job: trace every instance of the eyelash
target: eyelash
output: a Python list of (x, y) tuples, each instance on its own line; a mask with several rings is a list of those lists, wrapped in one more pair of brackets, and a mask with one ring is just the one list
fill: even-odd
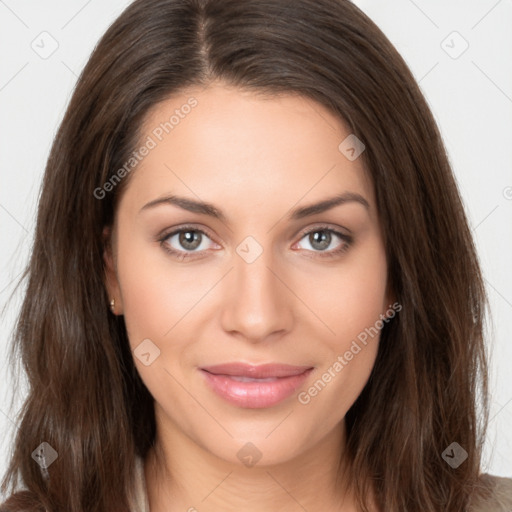
[[(353, 237), (342, 233), (328, 226), (321, 225), (305, 231), (301, 232), (299, 241), (307, 235), (317, 232), (328, 232), (335, 235), (341, 239), (343, 243), (339, 248), (329, 251), (307, 251), (317, 253), (322, 258), (333, 258), (347, 251), (351, 246), (353, 242)], [(177, 234), (188, 231), (200, 233), (211, 239), (211, 237), (203, 230), (191, 225), (189, 226), (186, 225), (160, 236), (157, 240), (166, 252), (183, 260), (194, 258), (195, 251), (178, 251), (169, 247), (170, 246), (164, 243), (171, 237)]]

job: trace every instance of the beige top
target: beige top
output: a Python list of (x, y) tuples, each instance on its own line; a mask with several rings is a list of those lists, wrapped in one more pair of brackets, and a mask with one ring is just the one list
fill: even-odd
[[(473, 503), (468, 512), (512, 512), (512, 478), (505, 478), (484, 474), (481, 477), (482, 481), (492, 481), (494, 484), (494, 493), (491, 499)], [(149, 503), (147, 494), (144, 470), (144, 462), (142, 458), (136, 456), (136, 478), (135, 499), (131, 506), (131, 512), (150, 512)]]
[(134, 500), (130, 506), (130, 512), (150, 512), (149, 503), (147, 493), (145, 476), (144, 469), (144, 460), (140, 457), (136, 455), (136, 483)]

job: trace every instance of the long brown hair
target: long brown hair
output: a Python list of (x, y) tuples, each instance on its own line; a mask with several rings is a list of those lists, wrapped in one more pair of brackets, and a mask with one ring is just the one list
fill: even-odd
[[(366, 387), (346, 415), (351, 480), (363, 511), (368, 509), (364, 498), (373, 487), (379, 507), (388, 511), (461, 512), (477, 487), (488, 412), (487, 361), (483, 339), (487, 301), (475, 248), (459, 193), (435, 121), (407, 65), (376, 25), (348, 0), (137, 0), (116, 20), (99, 42), (81, 75), (53, 145), (44, 176), (31, 259), (22, 278), (27, 286), (12, 345), (11, 365), (19, 359), (28, 378), (29, 393), (21, 409), (9, 467), (1, 488), (12, 495), (0, 511), (110, 512), (127, 510), (136, 454), (143, 458), (155, 439), (154, 401), (135, 370), (123, 318), (110, 315), (104, 281), (102, 228), (112, 224), (116, 205), (131, 175), (101, 199), (93, 192), (113, 178), (140, 142), (140, 128), (150, 108), (192, 85), (208, 86), (215, 79), (255, 93), (303, 95), (325, 105), (367, 146), (362, 158), (374, 184), (388, 260), (389, 278), (402, 311), (383, 328), (376, 362)], [(43, 472), (31, 453), (45, 441), (58, 452), (58, 458)], [(460, 467), (452, 468), (441, 455), (455, 441), (469, 454)]]

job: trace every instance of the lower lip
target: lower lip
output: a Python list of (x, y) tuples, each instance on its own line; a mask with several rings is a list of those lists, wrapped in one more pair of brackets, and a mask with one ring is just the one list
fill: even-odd
[(293, 394), (304, 382), (312, 371), (312, 367), (301, 374), (287, 377), (279, 377), (272, 381), (248, 382), (243, 382), (235, 380), (229, 376), (212, 374), (204, 370), (201, 370), (206, 377), (206, 381), (210, 388), (218, 395), (234, 405), (244, 408), (265, 408), (273, 406), (284, 400)]

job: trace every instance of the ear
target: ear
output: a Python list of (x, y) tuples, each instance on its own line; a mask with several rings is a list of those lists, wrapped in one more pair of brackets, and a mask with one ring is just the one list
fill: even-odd
[(117, 276), (116, 266), (114, 256), (114, 241), (113, 232), (111, 227), (106, 226), (103, 230), (103, 250), (104, 272), (105, 273), (104, 280), (106, 289), (108, 296), (109, 308), (113, 298), (114, 302), (114, 308), (109, 310), (116, 315), (122, 314), (123, 310), (122, 300), (120, 290), (119, 282)]

